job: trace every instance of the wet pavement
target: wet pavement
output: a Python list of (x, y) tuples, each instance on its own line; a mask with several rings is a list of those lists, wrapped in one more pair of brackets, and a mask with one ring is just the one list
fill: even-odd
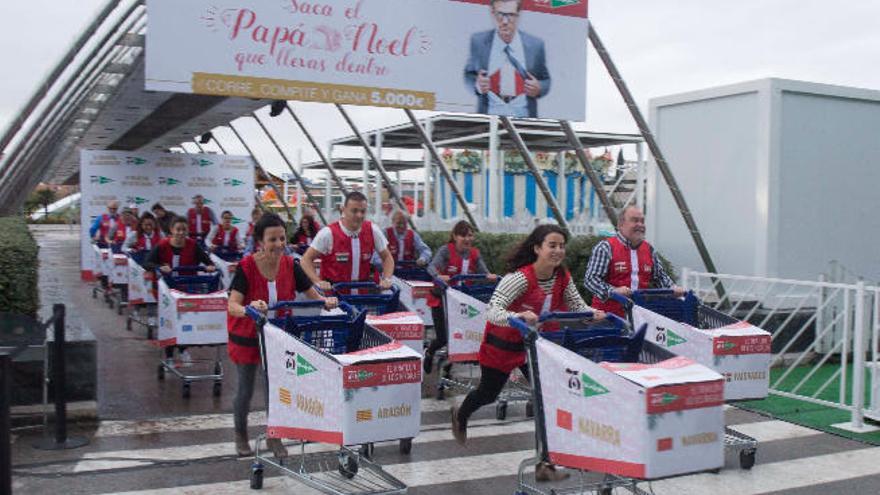
[[(46, 227), (34, 229), (41, 246), (42, 315), (55, 301), (67, 304), (69, 326), (93, 333), (97, 341), (97, 421), (72, 426), (71, 434), (89, 436), (89, 446), (69, 451), (38, 451), (30, 445), (41, 433), (31, 430), (16, 431), (13, 445), (14, 491), (23, 494), (87, 494), (96, 493), (217, 494), (249, 492), (250, 460), (233, 456), (231, 411), (236, 375), (221, 352), (227, 370), (221, 397), (213, 397), (210, 383), (194, 383), (190, 399), (182, 399), (179, 379), (157, 380), (158, 349), (146, 339), (143, 329), (126, 330), (126, 318), (109, 309), (100, 298), (92, 299), (92, 284), (80, 281), (78, 235), (64, 227)], [(876, 493), (880, 482), (880, 449), (735, 409), (726, 409), (727, 422), (759, 439), (758, 464), (750, 471), (741, 471), (735, 453), (728, 454), (726, 468), (719, 474), (701, 474), (652, 483), (655, 494), (706, 493), (740, 495), (764, 493)], [(422, 431), (409, 455), (401, 454), (396, 443), (378, 444), (373, 458), (390, 473), (407, 483), (410, 494), (512, 494), (516, 487), (516, 469), (521, 461), (534, 453), (534, 429), (532, 421), (524, 419), (523, 405), (512, 404), (505, 421), (496, 420), (494, 407), (481, 409), (473, 418), (467, 447), (456, 445), (448, 429), (448, 411), (451, 401), (435, 401), (432, 376), (423, 386)], [(263, 491), (273, 493), (313, 494), (317, 492), (267, 466)], [(253, 402), (255, 411), (250, 417), (252, 438), (258, 435), (264, 421), (262, 387), (258, 386)], [(195, 357), (213, 358), (215, 349), (194, 349)], [(322, 448), (310, 444), (309, 453)]]

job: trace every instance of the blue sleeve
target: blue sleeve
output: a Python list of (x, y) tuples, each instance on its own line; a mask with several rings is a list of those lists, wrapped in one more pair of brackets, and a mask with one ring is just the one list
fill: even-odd
[(99, 229), (100, 227), (101, 220), (101, 216), (99, 215), (100, 216), (96, 216), (89, 230), (90, 237), (93, 238)]
[(414, 231), (414, 242), (416, 250), (418, 254), (418, 258), (422, 260), (426, 263), (431, 261), (432, 257), (431, 249), (426, 245), (418, 233)]

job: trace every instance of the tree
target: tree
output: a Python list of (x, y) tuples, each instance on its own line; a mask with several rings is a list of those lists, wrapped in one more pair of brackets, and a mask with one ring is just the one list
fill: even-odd
[(56, 201), (56, 194), (54, 190), (48, 188), (44, 188), (36, 191), (32, 194), (35, 203), (44, 208), (44, 216), (48, 217), (49, 214), (48, 207), (50, 205)]

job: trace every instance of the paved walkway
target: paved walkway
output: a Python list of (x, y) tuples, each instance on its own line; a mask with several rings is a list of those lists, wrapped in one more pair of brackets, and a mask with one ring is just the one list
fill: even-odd
[[(72, 451), (48, 452), (32, 450), (29, 436), (17, 437), (13, 445), (14, 483), (16, 494), (96, 494), (100, 493), (205, 494), (247, 493), (251, 460), (233, 457), (231, 396), (235, 388), (233, 373), (227, 375), (221, 399), (212, 398), (209, 384), (194, 384), (191, 399), (183, 401), (177, 381), (157, 381), (155, 369), (158, 353), (140, 331), (126, 332), (125, 318), (91, 297), (91, 287), (79, 281), (78, 238), (63, 228), (45, 228), (36, 233), (42, 249), (41, 281), (51, 281), (52, 288), (44, 287), (44, 305), (59, 300), (68, 304), (70, 318), (77, 318), (95, 334), (99, 343), (98, 424), (84, 426), (73, 432), (90, 436), (90, 446)], [(725, 412), (728, 423), (759, 440), (758, 463), (750, 472), (738, 469), (736, 456), (730, 454), (722, 473), (694, 475), (652, 483), (656, 494), (702, 494), (723, 495), (778, 494), (877, 493), (880, 482), (880, 449), (728, 407)], [(410, 486), (409, 494), (512, 494), (516, 486), (516, 470), (520, 461), (533, 453), (533, 423), (523, 419), (523, 406), (511, 406), (507, 422), (494, 419), (494, 408), (483, 409), (473, 418), (468, 446), (457, 446), (448, 430), (448, 402), (431, 399), (431, 385), (426, 383), (422, 409), (422, 431), (409, 455), (401, 455), (395, 443), (377, 445), (374, 459)], [(317, 492), (267, 467), (264, 493), (310, 494)], [(265, 421), (264, 412), (251, 415), (251, 424), (258, 425)], [(254, 405), (264, 400), (255, 396)]]

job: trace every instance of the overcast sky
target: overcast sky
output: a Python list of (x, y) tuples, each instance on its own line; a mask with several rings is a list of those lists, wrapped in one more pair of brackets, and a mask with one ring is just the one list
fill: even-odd
[[(591, 0), (590, 17), (644, 112), (650, 98), (708, 87), (767, 77), (788, 78), (880, 90), (878, 59), (880, 52), (880, 0), (843, 0), (836, 2), (809, 0), (673, 0)], [(0, 9), (0, 44), (4, 69), (0, 78), (0, 129), (4, 130), (48, 71), (52, 69), (76, 37), (104, 5), (105, 0), (5, 0)], [(597, 56), (591, 48), (589, 60), (587, 128), (596, 131), (635, 132), (634, 124)], [(340, 120), (325, 118), (316, 105), (302, 106), (321, 141), (345, 133)], [(356, 117), (364, 129), (399, 122), (405, 118), (401, 111), (357, 110)], [(305, 145), (292, 133), (293, 145)]]

